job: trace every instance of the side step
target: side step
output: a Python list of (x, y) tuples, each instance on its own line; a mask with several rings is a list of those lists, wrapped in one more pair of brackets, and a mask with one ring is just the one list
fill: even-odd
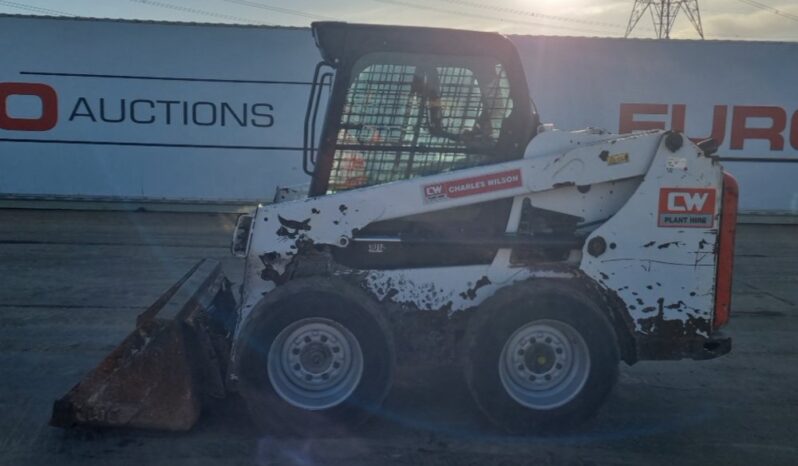
[(203, 259), (194, 266), (137, 318), (137, 327), (125, 340), (63, 397), (55, 401), (50, 425), (67, 428), (77, 425), (114, 426), (179, 431), (190, 430), (200, 417), (204, 397), (225, 397), (224, 383), (230, 349), (230, 338), (236, 318), (235, 300), (218, 261)]

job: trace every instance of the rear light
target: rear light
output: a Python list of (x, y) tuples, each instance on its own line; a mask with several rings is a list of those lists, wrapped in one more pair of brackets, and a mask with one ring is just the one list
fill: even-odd
[(732, 293), (733, 266), (739, 190), (736, 179), (730, 173), (723, 172), (723, 186), (722, 203), (716, 276), (715, 299), (715, 307), (713, 325), (716, 330), (729, 322)]

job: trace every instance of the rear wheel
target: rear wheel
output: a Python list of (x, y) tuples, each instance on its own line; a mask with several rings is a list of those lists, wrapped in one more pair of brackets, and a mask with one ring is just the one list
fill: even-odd
[(499, 369), (499, 378), (506, 393), (518, 403), (530, 409), (553, 409), (567, 404), (583, 389), (589, 375), (591, 358), (586, 342), (579, 332), (567, 323), (559, 320), (543, 319), (531, 321), (523, 325), (507, 338), (498, 361)]
[(472, 395), (482, 412), (494, 423), (513, 433), (560, 430), (574, 426), (592, 416), (604, 401), (617, 379), (619, 353), (613, 328), (597, 306), (575, 293), (566, 293), (558, 287), (545, 284), (525, 283), (502, 291), (485, 303), (471, 321), (466, 341), (466, 379)]
[(273, 292), (280, 296), (269, 296), (253, 312), (262, 311), (241, 335), (243, 345), (239, 373), (239, 390), (247, 405), (254, 422), (262, 429), (274, 434), (286, 433), (307, 436), (342, 433), (357, 426), (378, 410), (390, 387), (394, 361), (391, 339), (386, 328), (358, 293), (348, 294), (347, 287), (334, 287), (315, 279), (306, 279), (299, 283), (290, 283)]

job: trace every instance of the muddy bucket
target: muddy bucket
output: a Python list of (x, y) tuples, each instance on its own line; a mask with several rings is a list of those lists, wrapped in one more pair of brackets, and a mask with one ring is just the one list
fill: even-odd
[(198, 420), (205, 397), (225, 397), (224, 377), (230, 349), (230, 333), (235, 320), (235, 300), (218, 261), (205, 259), (196, 264), (184, 277), (167, 290), (146, 310), (138, 316), (136, 329), (92, 371), (63, 397), (55, 401), (50, 425), (69, 428), (78, 425), (113, 426), (180, 431), (190, 429)]

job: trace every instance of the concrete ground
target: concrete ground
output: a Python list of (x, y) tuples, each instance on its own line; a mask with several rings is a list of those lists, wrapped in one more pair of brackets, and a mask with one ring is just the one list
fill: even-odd
[(292, 465), (561, 465), (714, 464), (737, 465), (795, 464), (798, 459), (798, 255), (798, 226), (746, 225), (739, 226), (733, 319), (726, 331), (735, 338), (732, 354), (714, 361), (648, 362), (622, 368), (620, 383), (597, 418), (573, 434), (547, 437), (516, 437), (503, 435), (484, 423), (474, 409), (457, 373), (425, 374), (418, 385), (395, 387), (382, 414), (361, 432), (342, 439), (282, 440), (258, 436), (236, 400), (213, 406), (193, 431), (179, 435), (125, 430), (65, 431), (47, 426), (52, 401), (66, 392), (133, 328), (135, 316), (201, 257), (221, 258), (231, 279), (240, 280), (241, 262), (229, 256), (228, 244), (233, 217), (217, 214), (0, 210), (0, 430), (0, 464), (189, 465), (277, 464)]

